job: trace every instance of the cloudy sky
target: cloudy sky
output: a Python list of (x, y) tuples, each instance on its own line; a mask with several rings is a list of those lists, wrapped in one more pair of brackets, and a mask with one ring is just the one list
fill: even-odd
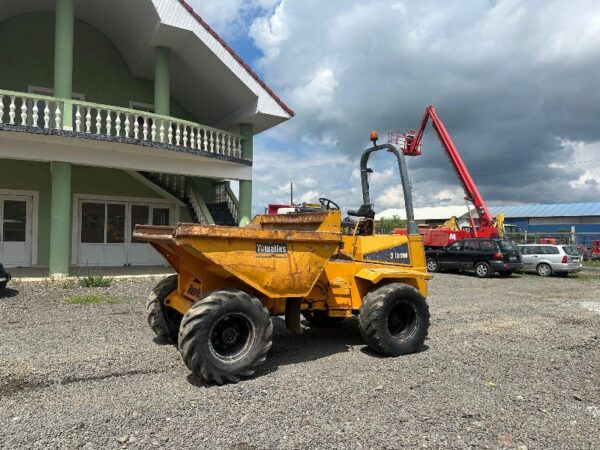
[[(393, 0), (195, 0), (190, 3), (297, 113), (291, 121), (256, 137), (255, 144), (254, 212), (260, 212), (266, 204), (287, 201), (290, 180), (295, 183), (296, 201), (314, 201), (321, 196), (332, 198), (343, 207), (356, 207), (361, 201), (357, 166), (361, 151), (368, 146), (368, 131), (376, 128), (383, 137), (389, 131), (416, 128), (426, 105), (434, 104), (489, 205), (540, 202), (600, 201), (600, 11), (596, 1), (438, 0), (405, 1)], [(409, 159), (409, 169), (416, 207), (462, 204), (463, 192), (431, 126), (427, 128), (422, 156)], [(389, 154), (372, 158), (376, 172), (372, 177), (372, 196), (378, 211), (402, 205), (398, 177)]]

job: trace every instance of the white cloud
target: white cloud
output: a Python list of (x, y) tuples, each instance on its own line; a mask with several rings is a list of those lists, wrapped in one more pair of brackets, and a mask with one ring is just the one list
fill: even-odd
[[(265, 56), (258, 63), (266, 81), (298, 114), (292, 120), (257, 137), (255, 149), (255, 207), (274, 197), (287, 199), (276, 187), (295, 180), (299, 198), (313, 190), (350, 208), (361, 204), (358, 164), (361, 150), (369, 145), (368, 132), (377, 128), (384, 142), (385, 131), (415, 128), (426, 105), (434, 104), (480, 189), (488, 203), (584, 201), (598, 200), (598, 165), (579, 163), (598, 155), (600, 143), (600, 96), (596, 75), (600, 70), (600, 10), (594, 0), (529, 0), (472, 0), (466, 9), (465, 2), (434, 0), (379, 0), (375, 3), (358, 0), (250, 0), (195, 0), (199, 12), (206, 11), (206, 19), (228, 29), (243, 29)], [(415, 207), (462, 203), (463, 191), (430, 126), (424, 137), (422, 156), (408, 160)], [(399, 206), (402, 197), (394, 161), (378, 156), (372, 160), (372, 196), (378, 208)], [(302, 186), (302, 180), (310, 177), (317, 182)]]
[[(256, 18), (252, 24), (249, 31), (249, 35), (255, 42), (256, 46), (260, 48), (267, 59), (276, 57), (283, 41), (289, 36), (287, 24), (287, 20), (285, 8), (285, 2), (281, 1), (271, 15), (263, 16)], [(272, 7), (277, 2), (271, 1), (268, 7)]]

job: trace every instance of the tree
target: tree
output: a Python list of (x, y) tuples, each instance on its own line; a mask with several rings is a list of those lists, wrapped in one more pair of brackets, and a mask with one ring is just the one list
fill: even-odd
[(383, 234), (388, 234), (392, 232), (396, 228), (406, 228), (406, 220), (401, 219), (399, 216), (395, 215), (390, 218), (382, 218), (376, 222), (376, 226), (378, 233)]

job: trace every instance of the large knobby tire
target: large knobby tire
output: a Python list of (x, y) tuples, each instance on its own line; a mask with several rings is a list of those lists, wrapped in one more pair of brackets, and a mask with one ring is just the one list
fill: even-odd
[(439, 271), (439, 267), (438, 262), (435, 258), (427, 258), (426, 263), (427, 268), (428, 272), (433, 273), (437, 272)]
[(487, 278), (491, 277), (493, 273), (490, 264), (486, 262), (482, 261), (476, 263), (474, 267), (475, 275), (479, 278)]
[(367, 294), (363, 299), (359, 314), (359, 328), (364, 340), (372, 350), (385, 355), (396, 356), (413, 353), (421, 349), (428, 332), (430, 315), (428, 305), (425, 299), (415, 287), (400, 283), (391, 283), (376, 288)]
[(273, 327), (269, 312), (257, 298), (237, 289), (225, 289), (215, 291), (193, 304), (183, 317), (179, 334), (179, 347), (185, 364), (194, 374), (209, 383), (222, 384), (226, 382), (236, 383), (242, 378), (253, 375), (259, 365), (263, 363), (271, 347)]
[(345, 317), (332, 317), (328, 315), (327, 311), (319, 310), (313, 311), (306, 311), (302, 313), (303, 317), (311, 324), (309, 325), (319, 328), (321, 328), (333, 326), (341, 322)]
[(147, 322), (161, 341), (166, 343), (177, 344), (180, 324), (183, 316), (177, 311), (167, 306), (164, 302), (168, 295), (177, 289), (178, 276), (176, 274), (165, 278), (156, 285), (149, 296), (146, 305)]

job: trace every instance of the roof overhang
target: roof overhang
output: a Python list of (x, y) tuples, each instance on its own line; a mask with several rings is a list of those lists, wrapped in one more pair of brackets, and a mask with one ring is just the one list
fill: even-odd
[[(252, 123), (256, 134), (291, 118), (295, 114), (193, 10), (184, 0), (105, 0), (99, 1), (75, 0), (75, 13), (77, 18), (88, 23), (108, 37), (121, 53), (134, 76), (146, 79), (154, 79), (154, 49), (158, 46), (170, 47), (172, 53), (171, 72), (172, 96), (201, 123), (223, 129), (232, 129), (242, 123)], [(0, 21), (29, 12), (55, 10), (55, 0), (0, 0)]]

